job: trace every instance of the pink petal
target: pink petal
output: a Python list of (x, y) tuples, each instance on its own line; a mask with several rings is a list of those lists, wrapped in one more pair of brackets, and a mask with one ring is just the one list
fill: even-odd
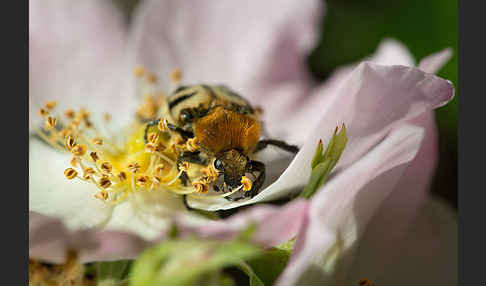
[(257, 225), (255, 232), (252, 237), (252, 241), (268, 247), (275, 246), (291, 239), (295, 237), (301, 226), (304, 218), (308, 210), (308, 201), (302, 200), (295, 200), (281, 207), (277, 207), (268, 205), (255, 206), (230, 217), (224, 220), (212, 221), (206, 222), (204, 226), (193, 226), (183, 221), (179, 222), (183, 235), (188, 235), (197, 234), (204, 238), (229, 239), (236, 237), (253, 223)]
[(73, 249), (77, 249), (81, 262), (88, 262), (100, 260), (115, 260), (133, 258), (148, 245), (148, 242), (134, 235), (128, 233), (111, 231), (99, 232), (91, 230), (86, 230), (71, 232), (64, 226), (60, 219), (49, 217), (33, 212), (29, 212), (29, 257), (45, 261), (56, 263), (60, 263), (64, 262), (67, 251)]
[(348, 269), (357, 240), (365, 229), (370, 218), (395, 185), (409, 162), (413, 159), (420, 147), (420, 143), (423, 138), (423, 129), (407, 125), (403, 125), (393, 129), (381, 142), (352, 165), (339, 173), (320, 190), (312, 200), (308, 221), (300, 232), (289, 264), (278, 281), (278, 285), (344, 285), (349, 283), (343, 281), (343, 275)]
[(446, 49), (442, 51), (429, 56), (423, 59), (419, 64), (419, 68), (424, 71), (430, 73), (437, 73), (443, 65), (449, 61), (449, 60), (452, 56), (452, 49)]
[(33, 104), (32, 108), (37, 107), (49, 100), (57, 100), (62, 111), (65, 107), (78, 108), (82, 106), (88, 107), (94, 111), (104, 111), (111, 112), (119, 108), (125, 108), (125, 102), (119, 98), (119, 71), (125, 46), (125, 27), (119, 10), (108, 1), (89, 0), (85, 1), (65, 1), (61, 0), (53, 1), (29, 0), (29, 95)]
[(321, 137), (326, 145), (329, 140), (335, 128), (345, 123), (349, 140), (335, 171), (344, 170), (355, 162), (380, 142), (391, 129), (429, 110), (443, 105), (453, 97), (453, 87), (450, 82), (415, 68), (400, 66), (381, 66), (365, 62), (359, 65), (353, 72), (335, 97), (324, 106), (320, 112), (322, 116), (316, 129), (306, 138), (306, 142), (280, 178), (258, 194), (251, 200), (239, 202), (222, 202), (218, 205), (213, 205), (211, 209), (218, 208), (227, 209), (260, 201), (276, 199), (304, 186), (308, 181), (311, 172), (310, 165), (318, 142)]
[[(340, 67), (323, 83), (313, 89), (307, 97), (295, 97), (293, 102), (284, 97), (281, 103), (282, 95), (290, 92), (280, 92), (278, 101), (270, 97), (264, 106), (268, 106), (264, 115), (265, 125), (272, 136), (295, 144), (302, 145), (309, 134), (316, 128), (321, 117), (323, 108), (327, 106), (338, 94), (343, 85), (346, 84), (349, 77), (359, 63), (354, 63), (349, 65)], [(380, 44), (374, 54), (363, 60), (382, 65), (395, 65), (414, 66), (414, 59), (406, 47), (399, 42), (391, 39), (385, 39)], [(290, 105), (291, 109), (286, 108), (285, 104)], [(287, 90), (291, 89), (287, 86)]]
[(258, 99), (261, 88), (272, 87), (282, 82), (299, 81), (308, 78), (304, 63), (305, 57), (317, 40), (317, 29), (322, 10), (322, 1), (315, 0), (295, 1), (288, 0), (282, 1), (200, 1), (147, 1), (141, 6), (136, 15), (132, 40), (133, 64), (140, 64), (161, 77), (161, 87), (169, 87), (168, 76), (173, 68), (178, 67), (183, 70), (185, 84), (201, 83), (224, 83), (251, 100)]

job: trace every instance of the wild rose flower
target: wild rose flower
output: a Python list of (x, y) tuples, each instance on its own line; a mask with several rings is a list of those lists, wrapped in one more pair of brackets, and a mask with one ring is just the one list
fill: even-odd
[[(162, 160), (173, 167), (160, 168), (163, 175), (155, 181), (147, 170), (155, 172), (159, 165), (152, 164), (150, 152), (144, 150), (140, 129), (126, 131), (120, 127), (135, 119), (135, 113), (142, 117), (157, 107), (157, 103), (145, 101), (141, 108), (139, 104), (146, 93), (157, 94), (171, 89), (169, 75), (176, 66), (181, 69), (184, 83), (222, 83), (243, 94), (254, 104), (267, 105), (257, 100), (262, 95), (282, 89), (282, 93), (288, 93), (286, 85), (296, 83), (290, 90), (303, 95), (306, 89), (300, 87), (307, 75), (300, 61), (314, 43), (317, 14), (320, 10), (317, 2), (281, 5), (280, 12), (271, 17), (261, 12), (262, 7), (258, 2), (248, 3), (246, 12), (237, 6), (213, 3), (148, 1), (141, 4), (129, 29), (124, 26), (118, 11), (105, 2), (87, 1), (80, 3), (30, 1), (30, 97), (32, 130), (52, 144), (54, 148), (37, 140), (30, 140), (30, 210), (45, 215), (62, 218), (70, 229), (95, 228), (124, 230), (136, 233), (147, 239), (153, 239), (168, 226), (169, 219), (182, 213), (189, 218), (200, 221), (200, 217), (186, 210), (181, 194), (186, 192), (170, 186), (178, 184), (179, 172), (174, 172), (175, 159), (165, 155)], [(267, 168), (267, 185), (280, 175), (292, 157), (269, 147), (260, 155)], [(232, 203), (223, 198), (212, 199), (204, 194), (190, 194), (187, 203), (192, 207), (211, 210), (235, 207), (244, 203), (253, 203), (264, 199), (258, 195), (252, 200)], [(272, 57), (277, 53), (285, 53), (286, 61)], [(108, 124), (102, 114), (106, 111), (110, 112)], [(253, 18), (254, 27), (246, 25), (248, 18)], [(270, 116), (273, 109), (270, 105), (265, 112)], [(227, 33), (216, 29), (224, 27), (229, 29)], [(198, 18), (190, 15), (198, 9)], [(137, 76), (132, 75), (135, 66), (145, 67), (134, 70)], [(173, 81), (181, 75), (172, 73)], [(228, 11), (234, 11), (230, 22)], [(61, 153), (56, 149), (69, 149)], [(105, 135), (115, 133), (113, 137)]]
[[(391, 41), (385, 42), (374, 57), (354, 68), (343, 68), (322, 85), (313, 84), (305, 69), (303, 58), (315, 42), (319, 1), (247, 3), (243, 4), (188, 1), (145, 1), (138, 10), (128, 34), (124, 28), (115, 9), (106, 3), (86, 1), (79, 3), (52, 2), (51, 7), (30, 1), (30, 86), (32, 103), (44, 102), (48, 99), (84, 105), (96, 102), (93, 111), (112, 111), (112, 122), (122, 126), (134, 114), (137, 86), (125, 66), (141, 65), (159, 77), (158, 85), (166, 88), (171, 84), (165, 76), (175, 67), (181, 67), (186, 82), (224, 83), (243, 94), (250, 102), (265, 107), (264, 121), (270, 135), (302, 147), (289, 165), (290, 158), (271, 148), (263, 155), (269, 174), (265, 189), (250, 200), (231, 202), (221, 199), (195, 199), (187, 201), (192, 207), (210, 210), (226, 209), (281, 197), (301, 189), (309, 180), (312, 160), (319, 138), (328, 143), (335, 127), (344, 123), (349, 137), (348, 144), (334, 172), (312, 201), (309, 215), (303, 216), (307, 207), (300, 208), (293, 218), (296, 226), (305, 218), (291, 263), (278, 282), (288, 285), (297, 282), (314, 263), (316, 257), (305, 255), (310, 252), (327, 257), (340, 257), (361, 238), (370, 219), (380, 206), (379, 216), (396, 193), (402, 195), (410, 205), (403, 213), (409, 223), (423, 201), (435, 160), (434, 123), (431, 115), (432, 109), (445, 104), (454, 94), (450, 83), (431, 74), (441, 63), (436, 57), (426, 59), (419, 68), (413, 68), (413, 62), (400, 45)], [(200, 219), (187, 220), (187, 213), (180, 198), (167, 192), (147, 192), (130, 196), (124, 202), (113, 207), (93, 198), (93, 185), (69, 183), (63, 176), (69, 158), (32, 139), (30, 145), (30, 210), (46, 215), (61, 217), (70, 228), (98, 227), (128, 231), (153, 240), (165, 228), (170, 217), (183, 215), (186, 225)], [(419, 152), (424, 175), (414, 187), (398, 188), (402, 184), (411, 184), (407, 176), (401, 177), (403, 171), (410, 173), (409, 165)], [(209, 233), (231, 233), (242, 229), (223, 222), (213, 227)], [(243, 216), (243, 220), (267, 223), (256, 207), (253, 215)], [(339, 276), (332, 266), (326, 273), (337, 281)], [(289, 238), (293, 236), (276, 231), (265, 234)], [(45, 255), (42, 242), (38, 246), (37, 258)], [(293, 205), (275, 209), (274, 217)], [(353, 220), (355, 212), (363, 213), (362, 218)], [(283, 222), (293, 217), (288, 215), (280, 217)], [(433, 137), (430, 144), (422, 139)], [(262, 4), (272, 8), (270, 14)], [(68, 246), (77, 246), (77, 242), (69, 242)], [(337, 233), (346, 235), (342, 241)], [(49, 168), (44, 168), (45, 162), (49, 162)], [(94, 259), (104, 259), (102, 254)], [(293, 227), (294, 235), (299, 227)], [(340, 260), (327, 258), (331, 262)]]

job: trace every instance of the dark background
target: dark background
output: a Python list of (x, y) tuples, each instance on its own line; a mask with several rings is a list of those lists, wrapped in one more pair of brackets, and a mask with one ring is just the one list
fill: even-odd
[[(396, 39), (406, 45), (417, 61), (428, 55), (448, 47), (453, 48), (453, 57), (443, 69), (438, 73), (441, 77), (451, 80), (456, 88), (456, 95), (452, 102), (436, 111), (440, 135), (440, 159), (433, 186), (433, 192), (446, 199), (451, 205), (457, 209), (457, 155), (458, 95), (458, 2), (454, 0), (326, 0), (326, 10), (321, 29), (322, 33), (318, 45), (308, 58), (309, 68), (317, 79), (324, 81), (336, 67), (356, 61), (373, 53), (382, 39), (387, 37)], [(126, 11), (127, 20), (130, 20), (131, 12), (140, 0), (113, 0)]]

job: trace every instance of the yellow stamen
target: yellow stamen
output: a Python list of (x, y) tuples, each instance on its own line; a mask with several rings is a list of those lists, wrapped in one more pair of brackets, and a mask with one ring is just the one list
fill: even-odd
[(108, 174), (111, 173), (112, 169), (112, 166), (110, 162), (103, 162), (100, 166), (100, 167), (103, 172)]
[(186, 148), (187, 146), (188, 151), (193, 152), (198, 150), (199, 149), (198, 140), (195, 136), (194, 138), (192, 138), (188, 139), (186, 143)]
[(100, 187), (104, 188), (105, 189), (110, 187), (112, 183), (109, 179), (109, 178), (104, 176), (102, 177), (101, 177), (98, 183)]

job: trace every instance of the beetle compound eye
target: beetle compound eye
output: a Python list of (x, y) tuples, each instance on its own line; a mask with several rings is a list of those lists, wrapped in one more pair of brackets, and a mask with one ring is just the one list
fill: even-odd
[(223, 168), (223, 164), (221, 160), (217, 159), (214, 162), (214, 167), (218, 170), (223, 170), (224, 166)]

